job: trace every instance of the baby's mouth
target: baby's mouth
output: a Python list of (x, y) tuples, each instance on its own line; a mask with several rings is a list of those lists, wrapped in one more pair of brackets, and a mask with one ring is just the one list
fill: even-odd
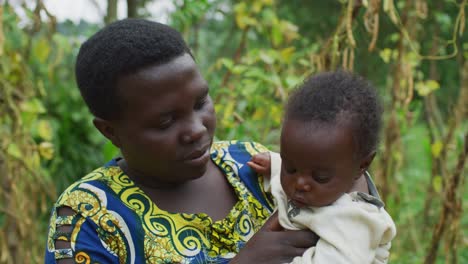
[(307, 207), (307, 203), (302, 199), (298, 198), (294, 198), (290, 200), (292, 204), (296, 207), (300, 208)]

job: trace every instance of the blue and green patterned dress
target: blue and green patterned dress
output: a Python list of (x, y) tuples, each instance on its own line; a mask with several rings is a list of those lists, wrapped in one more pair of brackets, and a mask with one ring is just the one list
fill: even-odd
[[(272, 212), (272, 200), (262, 189), (262, 179), (245, 164), (253, 154), (268, 151), (264, 146), (251, 142), (224, 141), (214, 143), (211, 150), (211, 157), (215, 164), (223, 171), (238, 197), (238, 201), (225, 219), (214, 221), (206, 214), (174, 214), (160, 209), (149, 198), (117, 165), (116, 159), (94, 171), (72, 185), (60, 196), (54, 207), (50, 221), (45, 263), (56, 263), (56, 259), (73, 258), (76, 263), (227, 263), (262, 225)], [(74, 215), (65, 217), (57, 216), (57, 208), (69, 206), (75, 211)], [(54, 243), (57, 239), (70, 242), (71, 249), (55, 249)], [(72, 233), (59, 232), (57, 227), (71, 225)]]

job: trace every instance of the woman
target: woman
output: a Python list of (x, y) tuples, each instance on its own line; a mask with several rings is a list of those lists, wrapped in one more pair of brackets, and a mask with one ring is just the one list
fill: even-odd
[(179, 33), (166, 25), (143, 20), (127, 19), (109, 25), (94, 35), (81, 46), (76, 63), (76, 79), (83, 98), (94, 116), (94, 126), (120, 150), (122, 156), (97, 169), (72, 185), (60, 196), (52, 212), (46, 256), (47, 263), (283, 263), (302, 253), (316, 242), (316, 237), (309, 231), (281, 231), (275, 217), (266, 222), (272, 211), (271, 199), (263, 191), (260, 179), (246, 164), (254, 154), (267, 151), (262, 145), (249, 142), (213, 142), (216, 121), (215, 114), (207, 83), (201, 75), (189, 50)]

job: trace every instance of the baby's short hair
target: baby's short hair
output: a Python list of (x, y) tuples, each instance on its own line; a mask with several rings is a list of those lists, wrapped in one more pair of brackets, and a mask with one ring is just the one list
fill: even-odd
[(353, 130), (353, 135), (357, 148), (357, 154), (361, 157), (365, 156), (376, 150), (378, 144), (381, 125), (382, 112), (383, 112), (380, 100), (374, 87), (367, 81), (361, 77), (349, 72), (340, 71), (321, 73), (307, 78), (299, 87), (294, 90), (287, 103), (285, 118), (288, 119), (313, 123), (314, 122), (326, 124), (336, 124), (345, 120), (351, 123)]
[(189, 49), (180, 33), (167, 25), (142, 19), (124, 19), (110, 24), (99, 31), (82, 44), (77, 57), (75, 69), (76, 80), (81, 93), (89, 109), (95, 116), (106, 119), (113, 119), (118, 118), (122, 110), (122, 103), (118, 96), (116, 85), (118, 78), (135, 72), (147, 66), (163, 64), (186, 53), (191, 54)]

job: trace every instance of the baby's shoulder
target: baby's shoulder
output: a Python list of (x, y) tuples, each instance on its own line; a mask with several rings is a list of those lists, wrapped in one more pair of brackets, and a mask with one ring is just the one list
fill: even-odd
[(345, 194), (337, 200), (334, 204), (339, 205), (349, 205), (360, 206), (358, 205), (370, 206), (370, 208), (374, 208), (379, 209), (383, 208), (385, 206), (384, 202), (377, 197), (361, 192), (351, 192)]

